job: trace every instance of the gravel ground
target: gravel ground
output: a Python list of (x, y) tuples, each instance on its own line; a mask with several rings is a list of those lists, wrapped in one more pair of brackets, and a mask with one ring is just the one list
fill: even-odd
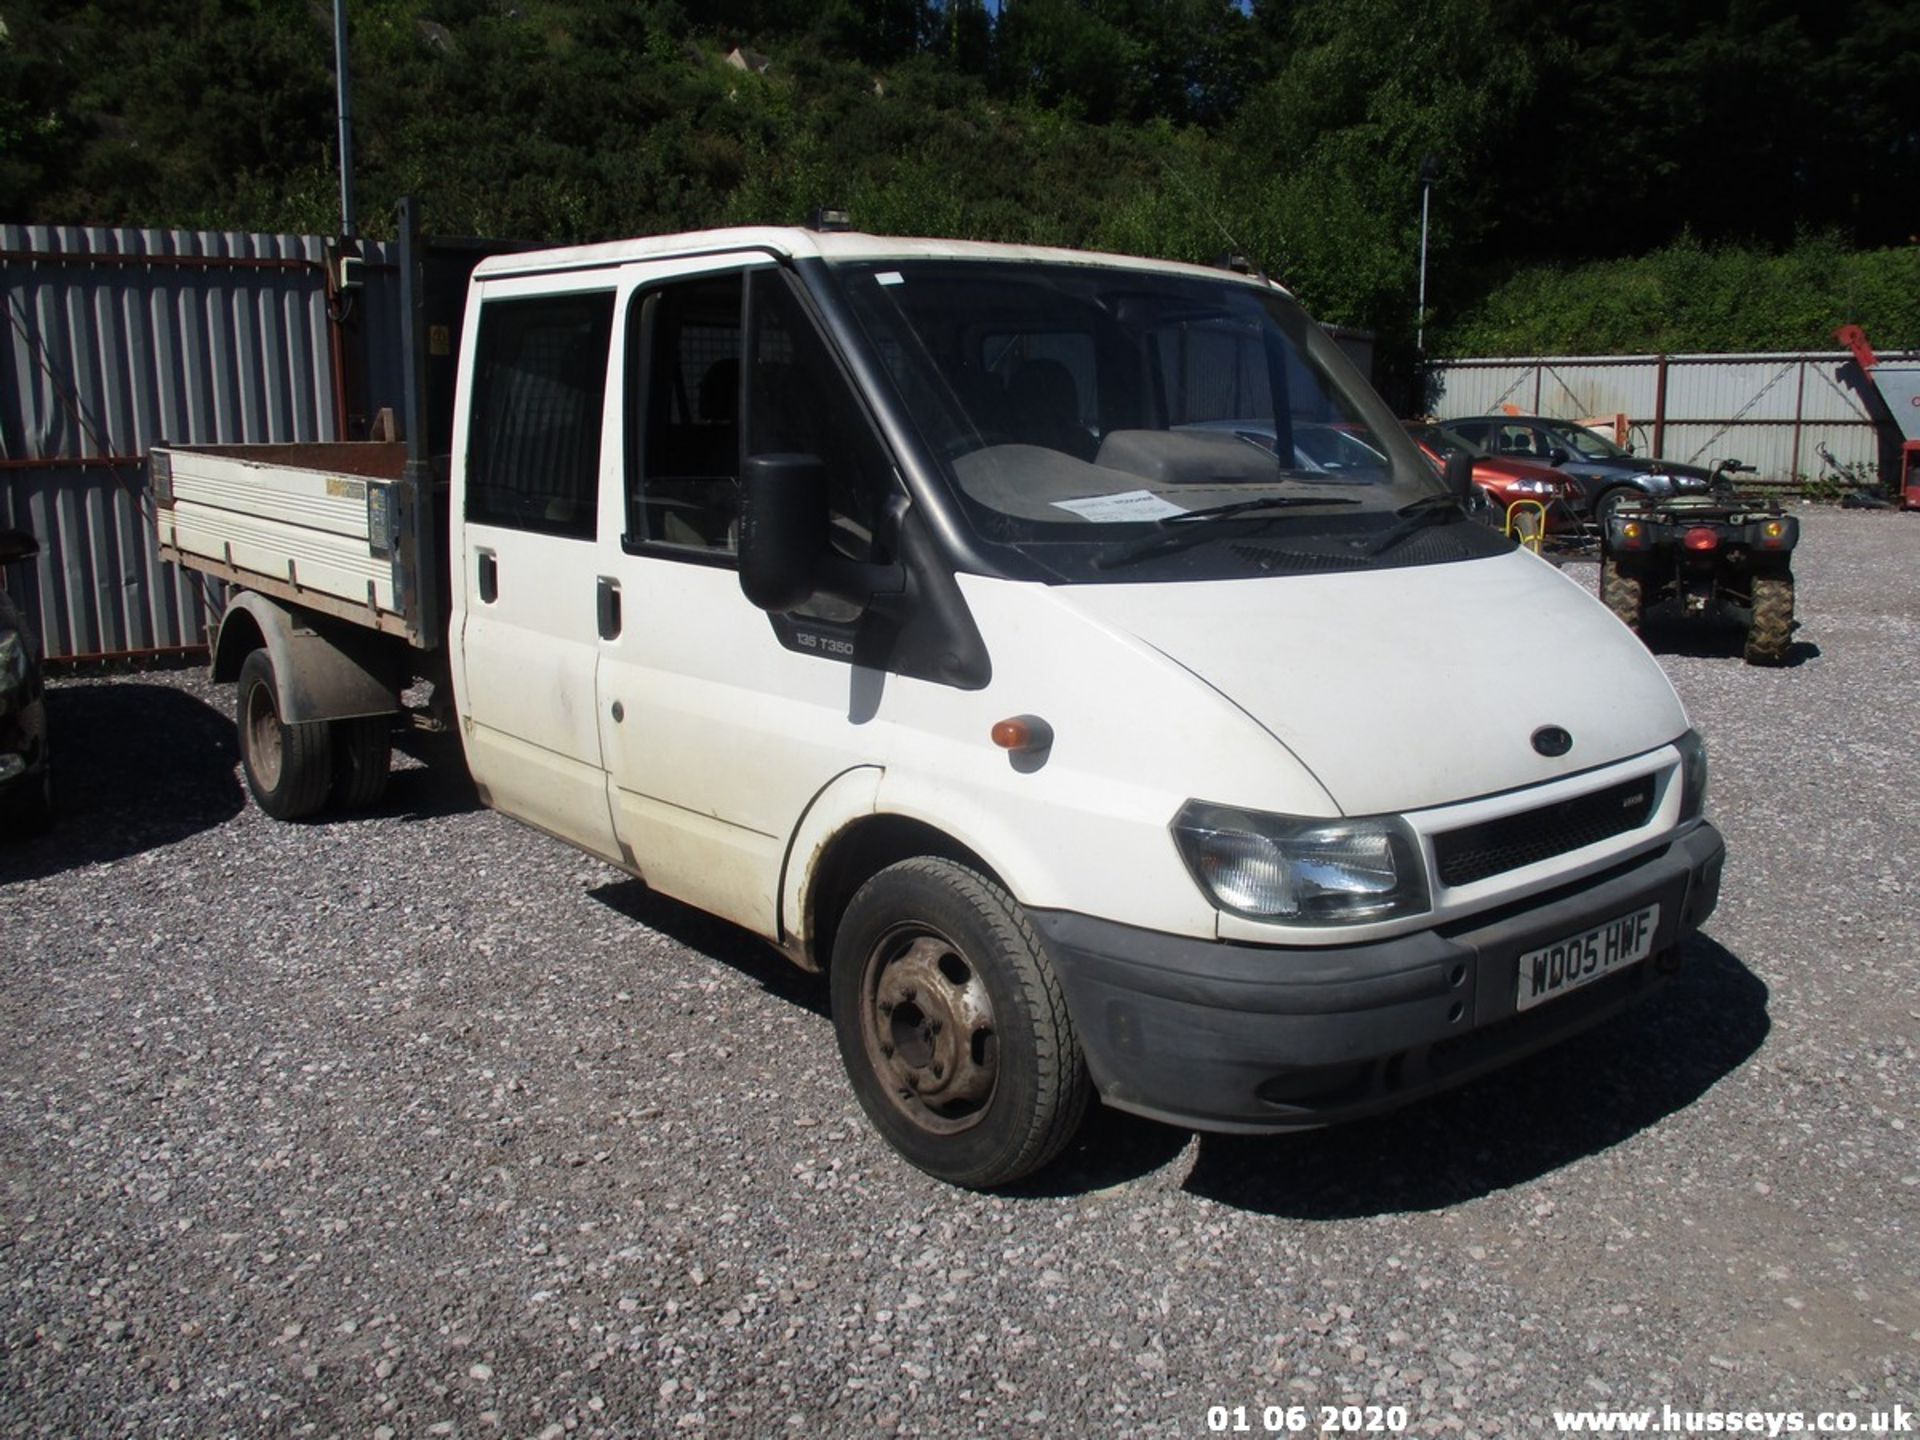
[(448, 766), (406, 769), (378, 816), (288, 827), (244, 803), (223, 688), (190, 671), (64, 680), (51, 693), (65, 815), (51, 838), (0, 857), (0, 1433), (189, 1435), (1208, 1434), (1208, 1407), (1283, 1405), (1404, 1405), (1414, 1436), (1551, 1431), (1556, 1407), (1873, 1411), (1920, 1402), (1920, 945), (1911, 877), (1920, 846), (1910, 747), (1920, 683), (1920, 516), (1807, 511), (1795, 664), (1770, 672), (1744, 667), (1732, 631), (1665, 627), (1652, 638), (1714, 751), (1713, 811), (1731, 847), (1721, 909), (1665, 997), (1545, 1056), (1400, 1114), (1308, 1136), (1223, 1140), (1100, 1112), (1058, 1169), (1016, 1194), (961, 1193), (911, 1172), (868, 1131), (840, 1073), (820, 989), (755, 942), (482, 809)]

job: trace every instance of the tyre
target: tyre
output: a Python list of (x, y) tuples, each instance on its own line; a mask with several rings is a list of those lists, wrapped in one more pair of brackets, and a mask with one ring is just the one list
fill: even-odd
[(276, 681), (270, 657), (264, 648), (249, 653), (242, 665), (236, 692), (236, 721), (240, 754), (249, 789), (262, 811), (277, 819), (293, 820), (314, 814), (325, 804), (332, 781), (331, 734), (327, 721), (285, 725), (280, 718)]
[(391, 763), (391, 716), (381, 715), (331, 721), (332, 774), (327, 803), (332, 807), (345, 810), (367, 809), (377, 804), (387, 787)]
[(1794, 582), (1791, 573), (1773, 575), (1755, 575), (1752, 580), (1751, 620), (1745, 646), (1744, 657), (1747, 663), (1755, 665), (1778, 665), (1785, 660), (1793, 626), (1794, 600)]
[(1593, 513), (1596, 524), (1603, 530), (1616, 512), (1640, 505), (1646, 498), (1641, 491), (1631, 485), (1615, 485), (1601, 492), (1594, 501)]
[(874, 876), (855, 894), (837, 928), (830, 980), (833, 1018), (841, 1055), (861, 1106), (884, 1138), (915, 1167), (954, 1184), (985, 1189), (1015, 1181), (1050, 1162), (1071, 1139), (1083, 1116), (1092, 1087), (1061, 988), (1039, 937), (1020, 908), (1000, 886), (961, 864), (942, 859), (919, 858), (897, 863)]
[(1645, 612), (1645, 583), (1642, 577), (1624, 569), (1613, 556), (1602, 556), (1600, 573), (1600, 591), (1603, 602), (1612, 613), (1638, 635), (1640, 631)]

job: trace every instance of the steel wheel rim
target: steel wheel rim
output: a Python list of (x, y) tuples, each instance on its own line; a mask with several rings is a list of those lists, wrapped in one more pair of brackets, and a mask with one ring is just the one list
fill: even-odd
[(893, 1107), (915, 1126), (932, 1134), (952, 1135), (977, 1126), (989, 1108), (998, 1083), (998, 1038), (991, 998), (980, 970), (959, 946), (924, 923), (893, 927), (873, 946), (863, 967), (860, 1006), (861, 1034), (869, 1064)]
[(248, 758), (250, 767), (261, 788), (271, 791), (278, 785), (282, 769), (283, 751), (282, 727), (268, 687), (264, 684), (255, 684), (249, 693), (247, 704)]

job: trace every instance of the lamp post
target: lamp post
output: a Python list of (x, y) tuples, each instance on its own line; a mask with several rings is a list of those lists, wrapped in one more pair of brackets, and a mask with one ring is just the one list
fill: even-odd
[(345, 0), (334, 0), (333, 10), (335, 35), (341, 210), (341, 235), (352, 238), (355, 234), (355, 219), (352, 194), (351, 87), (348, 65), (347, 29)]
[(1429, 153), (1422, 157), (1419, 170), (1419, 178), (1422, 188), (1421, 227), (1418, 291), (1418, 308), (1416, 320), (1416, 347), (1419, 354), (1424, 358), (1424, 322), (1426, 314), (1426, 283), (1430, 197), (1432, 189), (1439, 179), (1439, 156)]

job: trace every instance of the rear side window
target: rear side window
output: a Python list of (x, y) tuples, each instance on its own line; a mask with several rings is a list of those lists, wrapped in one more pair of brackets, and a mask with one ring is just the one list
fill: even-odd
[(595, 536), (601, 428), (614, 296), (607, 292), (486, 301), (480, 314), (470, 428), (465, 516), (469, 522), (589, 539)]
[(1502, 455), (1510, 455), (1528, 459), (1547, 459), (1549, 452), (1549, 447), (1545, 438), (1531, 426), (1518, 424), (1503, 424), (1496, 427), (1494, 443), (1489, 448)]

